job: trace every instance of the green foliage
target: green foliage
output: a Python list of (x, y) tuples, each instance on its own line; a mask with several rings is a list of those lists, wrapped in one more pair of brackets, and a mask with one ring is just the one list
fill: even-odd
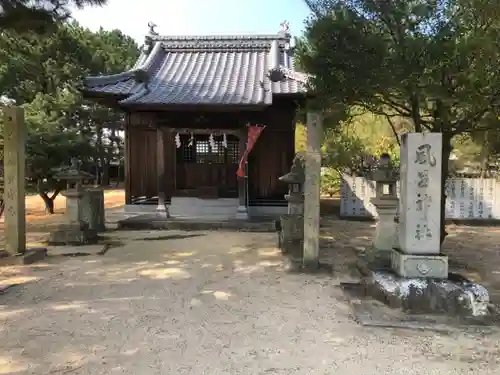
[(497, 126), (486, 121), (489, 113), (498, 113), (500, 106), (500, 77), (498, 73), (500, 25), (499, 19), (500, 7), (495, 2), (455, 0), (442, 1), (428, 0), (405, 1), (401, 0), (384, 1), (362, 0), (340, 1), (312, 0), (308, 2), (317, 15), (308, 22), (305, 38), (299, 43), (301, 65), (313, 75), (312, 86), (324, 103), (341, 103), (349, 106), (356, 105), (385, 116), (396, 116), (411, 119), (415, 131), (441, 131), (449, 140), (455, 134)]
[(79, 8), (86, 6), (103, 6), (107, 1), (105, 0), (0, 0), (0, 31), (14, 31), (23, 33), (30, 32), (41, 34), (56, 30), (60, 22), (69, 19), (70, 15), (70, 7), (73, 6)]
[(24, 108), (27, 130), (27, 178), (38, 187), (38, 191), (47, 203), (47, 190), (58, 189), (58, 184), (52, 184), (54, 170), (68, 164), (72, 157), (76, 156), (87, 166), (103, 165), (119, 155), (120, 141), (110, 135), (105, 135), (102, 129), (115, 127), (121, 122), (123, 114), (84, 100), (78, 88), (80, 80), (87, 75), (111, 74), (125, 71), (136, 61), (139, 52), (136, 43), (130, 38), (115, 30), (110, 32), (100, 29), (97, 33), (93, 33), (75, 23), (60, 25), (54, 33), (42, 36), (31, 33), (20, 35), (14, 32), (4, 32), (0, 34), (0, 97), (6, 97), (13, 100)]
[(301, 66), (312, 75), (310, 85), (325, 108), (339, 104), (349, 108), (354, 106), (385, 116), (389, 121), (397, 117), (411, 120), (413, 131), (441, 132), (443, 136), (443, 164), (441, 190), (441, 241), (445, 238), (446, 233), (444, 229), (445, 180), (448, 173), (448, 158), (452, 150), (451, 142), (454, 135), (489, 130), (498, 130), (498, 116), (500, 112), (500, 78), (499, 72), (500, 50), (500, 4), (485, 0), (411, 0), (376, 1), (372, 0), (306, 0), (314, 15), (307, 23), (305, 36), (298, 44)]

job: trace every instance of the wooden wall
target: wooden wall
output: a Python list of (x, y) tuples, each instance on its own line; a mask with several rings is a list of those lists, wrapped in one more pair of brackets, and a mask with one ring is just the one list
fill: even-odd
[(127, 136), (129, 144), (129, 153), (127, 159), (127, 165), (129, 173), (129, 181), (130, 196), (132, 199), (140, 197), (153, 197), (158, 195), (157, 166), (157, 138), (156, 129), (151, 129), (136, 127), (129, 127), (127, 130)]
[(284, 103), (284, 105), (271, 107), (265, 111), (266, 126), (250, 155), (248, 164), (249, 172), (249, 199), (251, 205), (283, 204), (285, 201), (284, 196), (288, 191), (288, 185), (279, 181), (279, 177), (289, 172), (290, 168), (292, 164), (295, 151), (295, 128), (294, 124), (295, 116), (295, 108), (290, 105), (292, 103)]
[[(183, 128), (193, 128), (194, 133), (198, 127), (220, 129), (234, 125), (233, 129), (243, 129), (247, 123), (267, 125), (266, 126), (249, 157), (249, 196), (251, 205), (278, 204), (284, 204), (284, 196), (288, 190), (288, 186), (277, 179), (289, 172), (295, 152), (294, 147), (295, 130), (294, 126), (295, 106), (291, 101), (284, 101), (257, 113), (253, 112), (247, 114), (242, 112), (238, 115), (221, 113), (205, 114), (203, 123), (191, 123), (190, 119), (195, 119), (192, 113), (187, 113), (184, 118), (181, 113), (136, 112), (127, 114), (125, 130), (126, 136), (125, 142), (126, 146), (126, 202), (130, 204), (139, 197), (150, 198), (158, 196), (158, 168), (157, 157), (159, 147), (163, 147), (164, 159), (164, 173), (161, 179), (161, 185), (164, 186), (165, 198), (169, 201), (176, 189), (176, 148), (174, 142), (174, 134), (165, 128), (163, 135), (163, 143), (159, 141), (156, 128), (158, 124), (173, 126), (174, 119), (179, 124), (174, 127)], [(236, 174), (236, 166), (231, 166)]]

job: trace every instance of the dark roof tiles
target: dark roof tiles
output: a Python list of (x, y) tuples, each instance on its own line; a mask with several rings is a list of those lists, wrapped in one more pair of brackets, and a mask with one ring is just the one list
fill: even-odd
[[(246, 36), (153, 37), (153, 47), (149, 53), (143, 53), (131, 71), (105, 77), (89, 77), (85, 82), (85, 91), (128, 96), (120, 102), (124, 104), (209, 105), (270, 105), (274, 94), (297, 94), (305, 91), (305, 82), (300, 73), (294, 74), (292, 57), (285, 47), (289, 40), (273, 35)], [(273, 61), (277, 61), (283, 70), (285, 78), (284, 82), (272, 83), (266, 75), (273, 67)], [(138, 79), (138, 73), (146, 76), (145, 80)]]

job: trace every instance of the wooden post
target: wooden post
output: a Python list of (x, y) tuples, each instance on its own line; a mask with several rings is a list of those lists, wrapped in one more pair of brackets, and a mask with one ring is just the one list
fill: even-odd
[(319, 238), (320, 216), (320, 188), (321, 166), (321, 147), (323, 136), (323, 132), (322, 115), (317, 112), (307, 112), (307, 149), (305, 163), (304, 203), (304, 240), (303, 263), (304, 268), (313, 269), (317, 269), (319, 265)]
[(22, 254), (26, 252), (26, 233), (25, 210), (25, 144), (26, 132), (24, 120), (24, 112), (22, 108), (18, 107), (4, 107), (4, 171), (5, 233), (5, 250), (9, 255)]
[[(245, 178), (238, 178), (238, 206), (237, 211), (236, 218), (243, 219), (248, 219), (248, 203), (247, 199), (248, 191), (248, 169), (249, 168), (245, 167)], [(238, 159), (239, 161), (246, 149), (247, 140), (248, 136), (248, 131), (246, 127), (243, 129), (241, 129), (238, 135), (239, 143), (239, 155)]]
[(132, 202), (131, 195), (131, 184), (130, 165), (131, 167), (130, 159), (131, 155), (130, 150), (130, 137), (129, 133), (130, 125), (130, 114), (127, 113), (125, 117), (124, 136), (124, 176), (125, 198), (125, 204), (129, 206)]
[(164, 132), (165, 134), (165, 129), (159, 126), (157, 128), (157, 169), (158, 191), (158, 205), (156, 210), (158, 215), (167, 219), (169, 216), (168, 208), (165, 199), (166, 184), (165, 171), (165, 139)]

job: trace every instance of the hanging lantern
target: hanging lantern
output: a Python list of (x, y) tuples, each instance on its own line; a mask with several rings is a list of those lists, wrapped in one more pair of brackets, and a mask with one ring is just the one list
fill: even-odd
[(222, 144), (224, 148), (227, 148), (228, 147), (227, 138), (227, 137), (226, 133), (223, 133), (223, 137)]
[(181, 142), (179, 133), (178, 132), (175, 136), (175, 143), (177, 148), (180, 148), (181, 146)]

